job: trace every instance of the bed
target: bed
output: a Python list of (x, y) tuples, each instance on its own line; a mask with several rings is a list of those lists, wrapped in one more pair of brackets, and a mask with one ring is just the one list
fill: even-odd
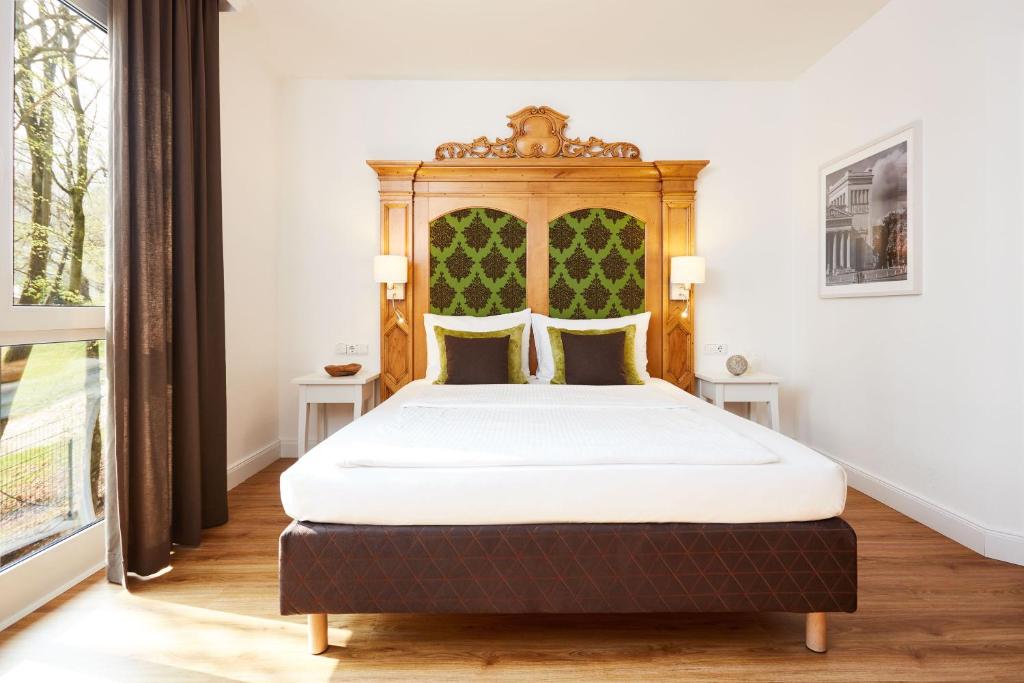
[[(695, 179), (707, 161), (641, 162), (635, 145), (566, 138), (564, 116), (546, 107), (528, 107), (510, 116), (511, 137), (440, 145), (434, 162), (370, 162), (381, 182), (381, 251), (409, 256), (411, 270), (404, 300), (381, 299), (382, 404), (312, 449), (281, 476), (282, 502), (292, 521), (280, 538), (280, 607), (282, 614), (308, 614), (310, 652), (326, 650), (328, 613), (599, 613), (780, 611), (806, 614), (805, 645), (814, 652), (827, 650), (826, 614), (857, 609), (856, 534), (842, 518), (847, 484), (840, 466), (782, 435), (693, 397), (693, 300), (670, 300), (665, 279), (670, 255), (693, 254)], [(568, 322), (642, 315), (649, 321), (636, 336), (647, 382), (636, 386), (555, 386), (533, 378), (526, 384), (451, 386), (434, 384), (426, 329), (429, 316), (499, 316), (528, 308)], [(521, 353), (530, 373), (544, 376), (545, 352), (532, 337)]]
[[(788, 611), (809, 613), (808, 646), (823, 649), (819, 623), (823, 613), (856, 609), (856, 536), (839, 516), (845, 504), (846, 479), (840, 466), (782, 435), (705, 402), (660, 379), (638, 387), (566, 387), (535, 384), (452, 388), (415, 380), (376, 409), (318, 445), (281, 476), (282, 502), (293, 522), (281, 537), (281, 610), (283, 614), (378, 613), (570, 613), (733, 611)], [(714, 442), (727, 436), (723, 451), (685, 465), (657, 461), (661, 443), (633, 452), (620, 431), (624, 413), (693, 414), (685, 428), (701, 430)], [(570, 444), (582, 435), (621, 446), (598, 453), (599, 465), (574, 458)], [(540, 442), (556, 433), (555, 444), (542, 451)], [(740, 461), (727, 460), (744, 447), (750, 446)], [(602, 419), (613, 425), (602, 432), (593, 425)], [(481, 431), (492, 432), (493, 439), (472, 437)], [(537, 456), (520, 461), (509, 459), (523, 453)]]

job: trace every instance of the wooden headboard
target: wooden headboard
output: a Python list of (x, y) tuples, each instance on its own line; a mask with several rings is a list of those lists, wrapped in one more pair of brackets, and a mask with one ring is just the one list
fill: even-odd
[[(566, 137), (567, 117), (548, 107), (528, 107), (508, 116), (512, 135), (492, 141), (482, 136), (469, 143), (447, 142), (437, 148), (434, 161), (368, 161), (380, 180), (381, 222), (381, 253), (408, 255), (410, 270), (405, 299), (389, 304), (381, 287), (381, 354), (382, 398), (387, 398), (409, 381), (425, 376), (426, 350), (422, 316), (431, 308), (431, 224), (445, 216), (493, 218), (494, 226), (525, 225), (525, 304), (538, 313), (550, 313), (549, 272), (568, 280), (550, 247), (557, 227), (580, 224), (561, 219), (600, 220), (612, 230), (641, 228), (642, 260), (617, 266), (617, 273), (627, 266), (634, 282), (642, 282), (642, 295), (625, 291), (572, 301), (573, 290), (555, 281), (562, 317), (593, 317), (600, 312), (616, 316), (638, 305), (652, 314), (648, 338), (649, 373), (690, 391), (694, 390), (693, 295), (686, 318), (682, 315), (686, 302), (668, 300), (669, 258), (695, 253), (694, 224), (695, 179), (708, 161), (641, 161), (639, 148), (628, 142), (607, 143), (593, 136), (587, 140)], [(479, 314), (489, 314), (504, 301), (512, 307), (521, 293), (513, 287), (500, 295), (481, 287)], [(463, 304), (446, 295), (443, 301), (462, 313)], [(491, 210), (472, 214), (467, 209)]]

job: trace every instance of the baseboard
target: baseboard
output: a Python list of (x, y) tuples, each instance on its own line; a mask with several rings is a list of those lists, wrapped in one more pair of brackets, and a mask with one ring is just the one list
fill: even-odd
[(0, 572), (0, 631), (6, 628), (78, 584), (105, 566), (105, 524), (101, 521), (80, 531), (61, 542), (43, 550)]
[(84, 571), (80, 574), (54, 590), (38, 598), (24, 607), (16, 613), (0, 621), (0, 632), (31, 613), (42, 607), (52, 600), (58, 597), (105, 567), (105, 561), (101, 561), (94, 566)]
[(986, 557), (1024, 566), (1024, 536), (1006, 532), (989, 529), (963, 516), (948, 510), (934, 502), (907, 491), (882, 478), (864, 471), (849, 463), (828, 453), (818, 450), (846, 470), (850, 486), (881, 502), (945, 536)]
[(297, 440), (293, 439), (280, 439), (280, 446), (281, 458), (290, 458), (294, 459), (298, 457), (297, 452)]
[(281, 457), (281, 441), (274, 441), (248, 456), (236, 464), (229, 467), (227, 473), (228, 490), (232, 489), (269, 465)]
[(984, 556), (1024, 566), (1024, 536), (986, 529), (985, 546)]
[(105, 567), (105, 561), (100, 561), (94, 566), (84, 571), (64, 584), (48, 593), (36, 599), (24, 607), (14, 614), (7, 617), (2, 621), (0, 621), (0, 632), (77, 585)]

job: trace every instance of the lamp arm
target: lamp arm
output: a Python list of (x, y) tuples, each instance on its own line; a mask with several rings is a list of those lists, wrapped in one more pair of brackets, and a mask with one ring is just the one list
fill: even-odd
[(397, 308), (396, 299), (390, 299), (393, 311), (397, 321), (401, 324), (405, 324), (405, 318), (401, 311)]

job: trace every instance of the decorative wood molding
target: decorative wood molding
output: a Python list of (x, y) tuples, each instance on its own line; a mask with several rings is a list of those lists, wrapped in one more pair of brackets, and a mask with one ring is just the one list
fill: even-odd
[[(696, 236), (694, 207), (696, 177), (709, 162), (703, 160), (688, 161), (654, 161), (662, 182), (661, 194), (663, 234), (664, 242), (662, 252), (664, 274), (670, 273), (670, 257), (696, 254)], [(665, 286), (663, 304), (663, 379), (692, 393), (695, 389), (694, 327), (697, 299), (697, 292), (691, 292), (689, 302), (670, 300)]]
[[(376, 172), (380, 182), (380, 253), (404, 255), (411, 258), (412, 253), (413, 182), (421, 161), (367, 161)], [(410, 281), (406, 287), (406, 299), (389, 302), (386, 297), (386, 285), (380, 285), (381, 357), (381, 400), (388, 398), (400, 388), (412, 380), (413, 357), (412, 350), (411, 298), (415, 285)]]
[(507, 116), (513, 133), (509, 138), (496, 138), (493, 142), (483, 135), (468, 143), (446, 142), (436, 148), (435, 159), (440, 161), (456, 159), (473, 158), (483, 159), (490, 158), (508, 159), (515, 158), (612, 158), (641, 160), (640, 149), (634, 144), (626, 142), (607, 142), (592, 136), (585, 141), (578, 138), (567, 138), (565, 131), (569, 117), (547, 106), (529, 106)]

